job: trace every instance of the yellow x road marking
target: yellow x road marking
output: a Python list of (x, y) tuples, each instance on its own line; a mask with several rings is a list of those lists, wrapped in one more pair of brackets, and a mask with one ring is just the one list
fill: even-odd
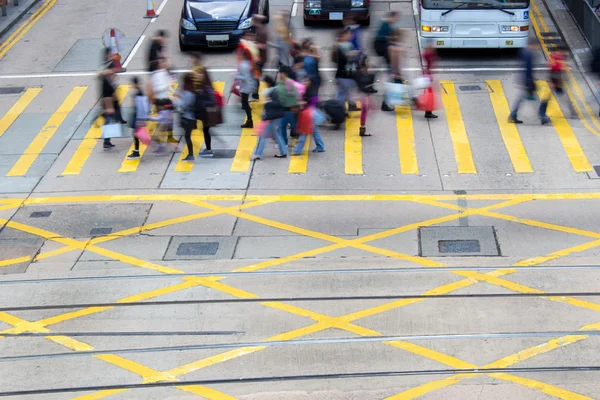
[[(400, 302), (393, 302), (387, 305), (379, 306), (372, 309), (360, 311), (359, 312), (336, 318), (329, 317), (296, 307), (290, 306), (282, 303), (264, 302), (260, 304), (276, 308), (299, 315), (307, 316), (318, 322), (311, 326), (279, 335), (267, 340), (286, 340), (333, 327), (350, 331), (359, 334), (377, 334), (377, 332), (360, 327), (348, 322), (369, 315), (371, 315), (405, 305), (414, 303), (416, 301)], [(318, 234), (322, 239), (331, 241), (336, 243), (335, 248), (363, 246), (365, 242), (409, 230), (414, 229), (419, 226), (425, 226), (455, 219), (461, 216), (471, 214), (479, 214), (483, 215), (491, 209), (504, 207), (524, 201), (530, 200), (532, 198), (522, 196), (508, 202), (482, 208), (464, 211), (458, 208), (463, 213), (454, 215), (450, 217), (445, 217), (432, 220), (419, 224), (414, 224), (367, 237), (360, 238), (355, 240), (346, 240), (327, 235), (322, 234), (283, 224), (252, 216), (248, 218), (256, 222), (269, 224), (278, 228), (287, 230), (294, 229), (301, 234), (307, 234), (314, 237), (313, 234)], [(248, 353), (244, 352), (234, 354), (227, 351), (219, 361), (214, 359), (212, 363), (204, 360), (184, 366), (174, 370), (156, 374), (156, 370), (149, 374), (150, 369), (140, 370), (139, 375), (143, 377), (145, 381), (172, 379), (174, 373), (187, 373), (197, 369), (233, 358)], [(519, 285), (501, 279), (499, 280), (495, 277), (514, 272), (514, 270), (500, 270), (487, 274), (474, 273), (467, 280), (444, 286), (432, 290), (431, 293), (439, 294), (448, 293), (461, 287), (465, 287), (480, 281), (487, 281), (498, 286), (499, 282), (504, 288), (507, 285)], [(217, 289), (235, 296), (246, 296), (259, 297), (250, 293), (216, 282), (217, 278), (212, 279), (202, 278), (186, 278), (186, 282), (178, 285), (192, 284), (195, 285), (199, 284)], [(44, 320), (32, 323), (25, 321), (20, 322), (21, 329), (28, 326), (32, 329), (45, 329), (44, 327), (52, 323), (57, 323), (69, 319), (74, 318), (91, 313), (91, 311), (81, 310), (74, 313), (70, 313)], [(196, 204), (210, 209), (219, 214), (223, 212), (232, 214), (242, 218), (248, 217), (248, 215), (234, 210), (225, 211), (223, 207), (209, 205), (209, 208), (205, 202), (204, 204)], [(408, 256), (398, 253), (392, 252), (367, 245), (368, 250), (380, 254), (380, 250), (385, 251), (387, 256), (391, 256), (397, 258), (407, 259)], [(247, 267), (247, 270), (255, 270), (290, 261), (290, 257), (282, 262), (264, 264), (259, 264)], [(117, 361), (124, 365), (118, 365), (124, 367), (133, 365), (130, 361), (119, 357), (115, 358), (106, 357), (105, 361)], [(121, 257), (126, 257), (127, 262), (135, 262), (133, 265), (143, 266), (145, 262), (116, 253), (114, 255)], [(458, 207), (444, 203), (433, 204), (433, 201), (418, 201), (428, 204), (436, 205), (452, 209), (456, 209)], [(151, 294), (150, 293), (137, 295), (138, 298), (151, 298), (162, 294), (158, 293)], [(431, 350), (408, 343), (406, 343), (414, 349), (420, 348), (422, 351), (431, 352)], [(315, 249), (321, 252), (331, 251), (331, 246), (327, 246), (321, 249)], [(79, 246), (77, 241), (65, 243), (72, 246)], [(600, 234), (593, 235), (588, 232), (584, 232), (586, 236), (600, 237)], [(264, 349), (262, 347), (249, 348), (253, 352)], [(180, 287), (167, 291), (170, 293), (187, 287)], [(104, 249), (94, 247), (91, 251), (104, 251)], [(11, 319), (5, 316), (1, 319), (6, 321)], [(86, 351), (83, 349), (76, 349), (72, 347), (76, 351)], [(514, 377), (513, 381), (524, 378)], [(232, 398), (230, 397), (213, 397), (216, 398)], [(300, 258), (296, 254), (293, 259)], [(160, 291), (169, 288), (163, 288), (158, 290)], [(394, 342), (396, 348), (398, 342)], [(124, 298), (121, 302), (126, 302)], [(565, 228), (561, 227), (564, 232)], [(45, 235), (48, 236), (56, 236), (54, 235)], [(426, 264), (430, 260), (426, 260)], [(190, 390), (188, 386), (186, 390)], [(430, 266), (435, 266), (431, 263)], [(48, 234), (44, 232), (38, 232), (42, 233)], [(152, 265), (151, 268), (156, 266)], [(180, 273), (179, 271), (174, 273)]]

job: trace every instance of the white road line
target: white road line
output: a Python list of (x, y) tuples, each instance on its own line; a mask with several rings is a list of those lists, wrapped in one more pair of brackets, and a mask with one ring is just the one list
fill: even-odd
[(169, 0), (163, 0), (163, 1), (159, 7), (156, 12), (157, 16), (151, 19), (150, 23), (154, 23), (158, 16), (160, 16), (160, 14), (163, 9), (168, 1)]
[[(0, 75), (0, 79), (25, 79), (48, 78), (61, 78), (84, 77), (92, 77), (97, 75), (99, 71), (88, 71), (90, 72), (72, 73), (29, 74), (21, 75)], [(515, 68), (507, 67), (505, 68), (434, 68), (433, 71), (440, 73), (465, 72), (514, 72), (523, 71), (523, 68)], [(237, 72), (236, 68), (207, 68), (210, 73), (226, 73)], [(138, 71), (129, 71), (118, 75), (149, 75), (147, 71), (140, 70)], [(333, 72), (337, 70), (336, 68), (320, 68), (319, 70), (323, 72)], [(192, 70), (181, 69), (179, 70), (173, 70), (174, 73), (186, 73)], [(540, 71), (549, 71), (548, 67), (538, 67), (533, 70)], [(406, 68), (405, 71), (421, 71), (421, 68), (415, 67), (413, 68)], [(374, 68), (371, 70), (378, 72), (384, 72), (388, 69), (382, 68)], [(278, 72), (278, 69), (264, 69), (265, 72)]]
[(132, 50), (123, 64), (123, 68), (126, 68), (133, 57), (142, 44), (145, 39), (146, 35), (142, 35), (138, 40)]
[(292, 7), (291, 16), (294, 17), (297, 15), (298, 5), (298, 3), (294, 3)]

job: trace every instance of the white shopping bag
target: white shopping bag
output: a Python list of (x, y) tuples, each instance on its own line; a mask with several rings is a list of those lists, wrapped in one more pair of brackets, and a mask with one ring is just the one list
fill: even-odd
[(414, 92), (417, 92), (431, 87), (431, 81), (430, 77), (426, 76), (420, 76), (412, 81), (412, 88)]
[(106, 139), (122, 137), (123, 134), (122, 129), (122, 125), (119, 123), (116, 123), (112, 124), (106, 124), (102, 126), (102, 139)]
[(386, 84), (385, 103), (390, 106), (402, 106), (410, 104), (409, 87), (408, 85), (397, 83), (387, 82)]

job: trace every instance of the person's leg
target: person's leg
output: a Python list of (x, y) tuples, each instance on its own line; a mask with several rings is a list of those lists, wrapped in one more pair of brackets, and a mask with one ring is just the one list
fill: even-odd
[(525, 90), (521, 90), (513, 107), (509, 116), (509, 122), (518, 123), (522, 123), (522, 121), (518, 120), (518, 118), (517, 114), (521, 104), (523, 100), (527, 97), (527, 93)]
[(186, 144), (188, 151), (188, 157), (190, 156), (194, 157), (193, 143), (191, 137), (193, 131), (196, 126), (197, 122), (196, 120), (183, 119), (184, 131)]
[(290, 111), (289, 117), (290, 133), (290, 137), (298, 139), (298, 134), (296, 133), (296, 129), (297, 117), (296, 113), (292, 111)]
[(286, 131), (281, 129), (282, 126), (285, 126), (284, 118), (279, 119), (270, 121), (268, 126), (269, 132), (273, 132), (275, 140), (279, 147), (280, 151), (280, 157), (287, 157), (288, 152), (287, 143), (287, 136)]
[(241, 96), (242, 106), (246, 114), (246, 122), (240, 127), (245, 128), (253, 128), (252, 112), (251, 108), (249, 104), (249, 94), (247, 93), (241, 93)]
[(253, 159), (258, 159), (262, 158), (263, 153), (266, 146), (267, 140), (267, 135), (262, 135), (264, 136), (260, 136), (256, 147), (253, 153), (252, 158)]
[(211, 145), (211, 141), (210, 128), (209, 126), (203, 125), (203, 132), (206, 149), (198, 155), (202, 157), (212, 157), (213, 153)]
[(353, 79), (347, 79), (346, 81), (348, 96), (348, 110), (351, 111), (358, 111), (361, 109), (357, 107), (356, 102), (354, 99), (354, 93), (357, 88), (357, 84), (355, 80)]
[(308, 135), (302, 134), (298, 136), (298, 138), (297, 142), (292, 152), (293, 155), (298, 155), (302, 154), (305, 142), (306, 142), (307, 138)]
[(342, 79), (337, 79), (336, 91), (336, 95), (335, 99), (339, 102), (343, 103), (345, 105), (346, 102), (348, 98), (348, 95), (347, 88), (344, 84), (344, 80)]
[(325, 145), (320, 134), (319, 130), (318, 125), (315, 124), (314, 127), (313, 137), (315, 142), (316, 148), (312, 151), (321, 152), (325, 152)]

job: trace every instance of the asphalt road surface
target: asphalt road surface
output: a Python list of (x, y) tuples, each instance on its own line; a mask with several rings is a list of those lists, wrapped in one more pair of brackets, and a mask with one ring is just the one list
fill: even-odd
[[(127, 160), (131, 138), (115, 139), (116, 149), (103, 152), (96, 121), (99, 110), (98, 71), (104, 30), (115, 27), (125, 34), (123, 58), (128, 70), (118, 78), (126, 118), (132, 109), (131, 77), (146, 79), (146, 57), (150, 39), (159, 28), (170, 31), (168, 52), (177, 71), (189, 68), (189, 57), (178, 50), (177, 35), (182, 1), (162, 0), (158, 19), (144, 19), (145, 1), (44, 0), (7, 35), (0, 54), (0, 394), (15, 399), (172, 399), (321, 400), (412, 399), (600, 399), (600, 248), (600, 175), (600, 122), (590, 86), (570, 59), (569, 98), (550, 102), (551, 125), (540, 126), (535, 103), (525, 104), (519, 116), (525, 123), (518, 126), (507, 124), (508, 106), (517, 96), (518, 63), (515, 52), (442, 52), (435, 79), (442, 99), (436, 120), (425, 120), (423, 113), (404, 106), (389, 114), (374, 110), (366, 125), (373, 137), (358, 137), (359, 114), (353, 113), (341, 129), (321, 128), (327, 152), (312, 153), (312, 143), (301, 156), (277, 159), (270, 144), (262, 161), (249, 161), (257, 139), (252, 130), (240, 129), (244, 117), (237, 97), (226, 95), (225, 123), (214, 129), (215, 158), (182, 163), (186, 150), (159, 158), (149, 150), (137, 161)], [(337, 26), (303, 27), (300, 2), (271, 0), (270, 11), (289, 10), (294, 38), (313, 37), (323, 50), (324, 99), (334, 96), (333, 65), (327, 54)], [(408, 77), (417, 77), (421, 68), (414, 10), (411, 1), (372, 1), (372, 26), (362, 32), (369, 44), (378, 22), (390, 10), (401, 11), (407, 51)], [(229, 93), (236, 61), (231, 51), (209, 51), (204, 56), (216, 86)], [(539, 33), (556, 30), (547, 4), (535, 1), (531, 40), (538, 44), (536, 68), (546, 68), (546, 48)], [(385, 74), (380, 73), (376, 103), (381, 103)], [(200, 130), (193, 134), (197, 152), (203, 143)], [(255, 114), (260, 115), (261, 103), (252, 103)], [(274, 75), (275, 59), (267, 67)]]

